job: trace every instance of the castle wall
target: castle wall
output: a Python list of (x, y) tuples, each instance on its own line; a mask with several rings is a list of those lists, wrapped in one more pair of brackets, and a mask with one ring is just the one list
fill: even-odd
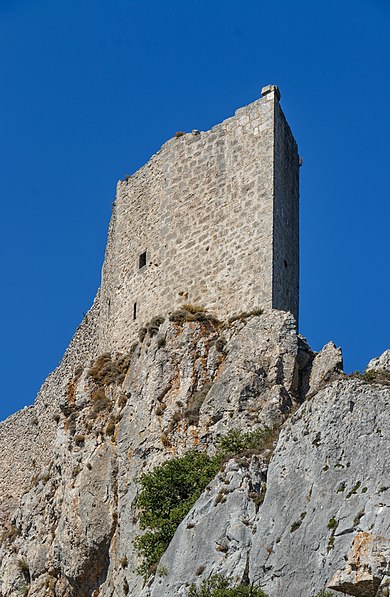
[(76, 367), (84, 366), (97, 356), (98, 344), (97, 326), (98, 326), (100, 302), (99, 292), (93, 305), (76, 331), (58, 367), (47, 377), (40, 390), (33, 406), (26, 407), (0, 423), (0, 531), (2, 522), (17, 504), (20, 497), (32, 487), (33, 479), (48, 472), (52, 458), (52, 449), (58, 423), (53, 416), (59, 413), (60, 404), (66, 401), (68, 382), (73, 378)]
[[(60, 364), (44, 383), (33, 406), (22, 410), (0, 424), (0, 515), (9, 510), (30, 487), (32, 477), (45, 472), (50, 463), (57, 422), (54, 417), (67, 397), (68, 384), (78, 366), (85, 366), (99, 354), (108, 351), (127, 351), (136, 338), (139, 327), (159, 313), (165, 314), (186, 302), (205, 306), (222, 320), (235, 312), (248, 311), (258, 306), (268, 309), (272, 307), (298, 314), (299, 249), (298, 244), (298, 156), (296, 144), (279, 105), (276, 91), (270, 87), (262, 98), (236, 112), (235, 116), (202, 133), (193, 132), (166, 142), (143, 168), (118, 185), (102, 273), (102, 286), (91, 309), (77, 330)], [(146, 251), (146, 265), (140, 268), (140, 256)]]
[[(274, 173), (275, 109), (279, 107), (273, 91), (253, 103), (236, 111), (235, 116), (200, 134), (191, 133), (169, 140), (148, 163), (126, 181), (119, 182), (102, 278), (102, 316), (100, 324), (101, 350), (125, 350), (141, 325), (160, 312), (165, 313), (186, 302), (204, 305), (220, 318), (259, 306), (272, 308), (273, 246), (272, 232), (275, 222), (273, 217)], [(283, 255), (290, 242), (290, 230), (284, 226), (281, 235), (288, 233), (283, 249), (278, 243), (278, 255)], [(147, 265), (139, 270), (139, 256), (146, 251)], [(287, 296), (283, 298), (285, 305), (291, 298)], [(134, 321), (134, 304), (137, 316)], [(281, 278), (277, 285), (284, 285)], [(295, 306), (298, 300), (290, 302)]]
[(288, 124), (277, 100), (275, 98), (275, 134), (274, 157), (274, 187), (273, 252), (273, 290), (272, 307), (278, 309), (291, 312), (298, 321), (299, 301), (299, 158), (297, 145)]

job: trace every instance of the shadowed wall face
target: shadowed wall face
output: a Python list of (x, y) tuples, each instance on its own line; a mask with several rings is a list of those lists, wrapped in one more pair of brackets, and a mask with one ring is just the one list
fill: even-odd
[(298, 322), (299, 304), (299, 159), (297, 145), (278, 102), (275, 102), (274, 169), (273, 243), (272, 303), (273, 308), (292, 312)]
[(124, 350), (136, 336), (138, 328), (159, 313), (166, 313), (186, 302), (203, 305), (220, 318), (257, 307), (290, 309), (297, 317), (298, 303), (298, 288), (295, 281), (298, 270), (298, 185), (298, 156), (296, 146), (280, 108), (276, 91), (271, 87), (261, 99), (237, 111), (235, 116), (205, 132), (196, 131), (171, 139), (137, 172), (127, 180), (119, 183), (102, 276), (100, 350)]

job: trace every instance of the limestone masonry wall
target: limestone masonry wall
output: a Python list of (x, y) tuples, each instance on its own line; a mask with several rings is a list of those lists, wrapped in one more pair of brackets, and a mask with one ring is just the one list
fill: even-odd
[(102, 275), (100, 335), (100, 350), (125, 350), (136, 336), (139, 327), (158, 313), (165, 313), (186, 302), (203, 305), (222, 318), (233, 313), (258, 307), (291, 310), (296, 318), (298, 314), (298, 160), (297, 147), (279, 105), (279, 91), (274, 85), (263, 89), (263, 97), (236, 112), (235, 116), (205, 132), (196, 131), (170, 140), (138, 171), (126, 180), (118, 183), (117, 194)]
[(77, 329), (59, 365), (48, 377), (43, 384), (38, 394), (34, 405), (27, 407), (16, 413), (0, 424), (0, 528), (2, 519), (6, 519), (8, 514), (17, 503), (22, 494), (31, 488), (33, 478), (48, 471), (52, 457), (52, 444), (55, 437), (57, 423), (54, 415), (59, 412), (59, 404), (65, 400), (69, 380), (73, 378), (75, 370), (78, 366), (84, 366), (97, 356), (98, 346), (98, 337), (97, 330), (100, 302), (98, 293), (93, 305), (84, 319)]

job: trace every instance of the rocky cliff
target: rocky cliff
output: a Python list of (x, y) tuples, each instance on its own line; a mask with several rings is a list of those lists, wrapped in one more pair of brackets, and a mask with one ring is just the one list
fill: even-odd
[[(309, 597), (338, 594), (379, 597), (390, 595), (390, 494), (389, 457), (390, 351), (371, 362), (366, 375), (349, 377), (343, 373), (341, 352), (331, 343), (315, 354), (297, 332), (293, 316), (281, 311), (241, 313), (222, 323), (203, 310), (189, 307), (152, 320), (124, 354), (96, 354), (94, 309), (89, 315), (88, 332), (74, 340), (77, 358), (67, 356), (40, 393), (34, 406), (11, 418), (0, 426), (1, 486), (0, 596), (112, 597), (125, 595), (157, 597), (194, 594), (205, 579), (217, 577), (257, 587), (270, 597)], [(145, 568), (145, 551), (140, 550), (139, 539), (152, 524), (145, 525), (145, 504), (142, 500), (142, 482), (168, 462), (180, 462), (187, 454), (203, 455), (208, 464), (208, 477), (191, 504), (188, 500), (173, 536), (169, 536), (161, 560)], [(172, 488), (172, 503), (184, 501)]]

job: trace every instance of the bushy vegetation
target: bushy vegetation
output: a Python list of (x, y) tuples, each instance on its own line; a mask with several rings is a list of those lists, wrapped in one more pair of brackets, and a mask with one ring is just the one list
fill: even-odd
[(385, 385), (390, 385), (390, 371), (383, 369), (369, 369), (363, 372), (357, 371), (350, 374), (350, 377), (358, 379), (367, 383), (376, 384), (374, 383)]
[(199, 416), (200, 410), (207, 395), (212, 385), (211, 383), (206, 383), (202, 388), (202, 389), (192, 395), (189, 400), (187, 409), (184, 412), (184, 417), (188, 420), (190, 424), (197, 424), (199, 420)]
[(219, 452), (224, 459), (237, 455), (248, 455), (251, 453), (259, 453), (265, 449), (269, 449), (271, 454), (273, 446), (278, 434), (278, 430), (266, 427), (265, 428), (259, 429), (249, 432), (242, 432), (241, 430), (231, 429), (226, 435), (221, 437), (220, 440)]
[(211, 322), (216, 324), (220, 323), (218, 319), (207, 311), (206, 307), (195, 305), (187, 304), (183, 304), (181, 308), (177, 310), (170, 314), (169, 319), (170, 321), (181, 324), (187, 322), (197, 321), (204, 322)]
[(151, 337), (155, 336), (158, 332), (160, 327), (164, 322), (165, 321), (165, 317), (161, 315), (160, 315), (153, 317), (150, 322), (147, 323), (144, 329), (146, 329), (146, 333)]
[(141, 511), (140, 518), (140, 525), (142, 529), (148, 529), (144, 534), (136, 539), (136, 546), (144, 561), (138, 571), (146, 576), (154, 571), (157, 564), (172, 538), (177, 527), (210, 481), (215, 475), (219, 467), (219, 461), (215, 458), (209, 458), (205, 452), (190, 451), (182, 457), (169, 460), (149, 473), (142, 475), (140, 480), (141, 488), (138, 504)]
[(123, 381), (127, 372), (130, 362), (131, 354), (118, 355), (114, 360), (108, 352), (99, 356), (88, 371), (88, 376), (90, 376), (98, 386), (106, 386), (112, 384), (121, 384)]
[(254, 586), (242, 583), (232, 587), (232, 581), (223, 576), (216, 575), (208, 579), (204, 580), (198, 588), (194, 584), (189, 588), (188, 597), (268, 597), (261, 589)]
[(110, 402), (105, 393), (104, 389), (99, 387), (93, 391), (91, 395), (91, 399), (93, 407), (92, 411), (92, 415), (95, 419), (98, 415), (98, 414), (109, 409), (110, 407)]
[(137, 538), (135, 542), (137, 550), (143, 561), (138, 571), (146, 577), (156, 571), (157, 565), (170, 542), (178, 526), (194, 504), (210, 481), (214, 478), (224, 460), (236, 456), (260, 451), (269, 446), (271, 439), (275, 434), (272, 430), (264, 429), (251, 432), (244, 432), (237, 430), (231, 430), (220, 439), (218, 453), (212, 457), (203, 452), (192, 450), (183, 456), (171, 459), (140, 477), (141, 490), (138, 500), (140, 526), (145, 532)]

